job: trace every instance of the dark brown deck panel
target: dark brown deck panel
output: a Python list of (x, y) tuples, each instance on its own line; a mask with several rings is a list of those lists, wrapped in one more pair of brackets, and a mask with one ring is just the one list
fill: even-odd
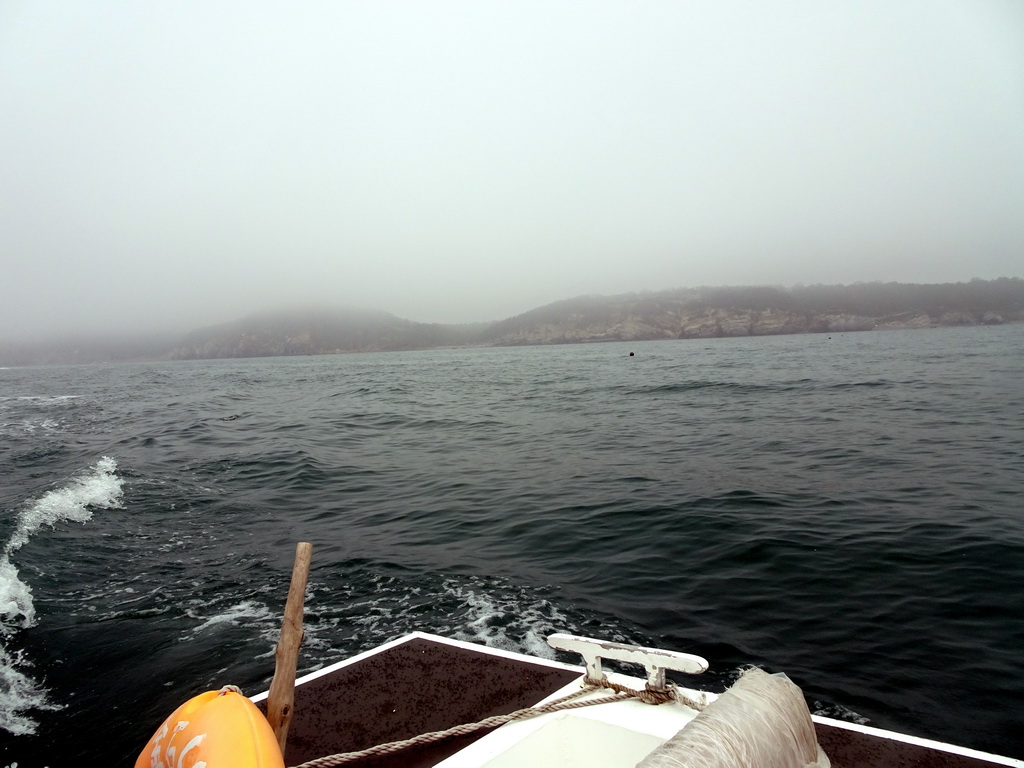
[[(498, 656), (420, 638), (413, 639), (295, 688), (295, 709), (288, 736), (286, 766), (336, 753), (361, 750), (375, 745), (400, 740), (528, 707), (576, 678), (580, 673)], [(834, 768), (992, 768), (997, 764), (815, 722), (818, 740)], [(358, 768), (429, 768), (487, 733), (482, 731), (470, 736), (454, 738), (423, 747), (411, 748), (398, 755), (372, 758), (349, 764)]]
[(830, 760), (833, 768), (992, 768), (998, 764), (988, 761), (954, 754), (823, 724), (815, 723), (818, 742)]
[[(496, 715), (505, 714), (533, 704), (578, 677), (580, 673), (523, 662), (416, 638), (296, 688), (294, 714), (289, 729), (285, 762), (289, 766), (335, 753), (361, 750), (377, 744), (399, 740)], [(473, 736), (451, 739), (426, 747), (407, 750), (399, 756), (368, 759), (351, 765), (361, 768), (424, 768), (431, 766), (484, 735), (483, 731)]]

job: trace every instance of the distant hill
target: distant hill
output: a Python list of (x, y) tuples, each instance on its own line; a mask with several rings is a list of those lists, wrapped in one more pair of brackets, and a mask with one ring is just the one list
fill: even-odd
[(304, 355), (359, 351), (405, 350), (474, 343), (486, 325), (454, 325), (424, 324), (402, 319), (385, 312), (348, 310), (340, 311), (323, 310), (256, 314), (233, 322), (201, 329), (188, 334), (168, 355), (174, 359), (193, 359)]
[(259, 313), (225, 324), (198, 329), (181, 338), (106, 339), (72, 339), (48, 344), (0, 346), (0, 366), (119, 361), (126, 360), (234, 358), (421, 349), (446, 346), (493, 346), (815, 333), (1024, 322), (1024, 280), (1017, 277), (944, 284), (869, 283), (783, 287), (710, 287), (606, 296), (586, 296), (562, 300), (498, 322), (466, 325), (423, 324), (378, 311), (334, 310)]
[(684, 289), (611, 296), (587, 296), (560, 301), (490, 325), (481, 335), (480, 342), (495, 345), (537, 344), (768, 335), (987, 324), (1024, 321), (1024, 279), (1002, 278), (991, 281), (974, 280), (968, 283), (936, 284), (864, 283), (849, 285), (818, 285), (789, 288), (757, 286)]

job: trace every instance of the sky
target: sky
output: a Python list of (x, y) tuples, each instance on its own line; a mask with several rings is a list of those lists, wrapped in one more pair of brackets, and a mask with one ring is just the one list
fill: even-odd
[(827, 3), (657, 0), (362, 2), (1, 0), (0, 10), (0, 338), (26, 338), (75, 332), (187, 330), (266, 309), (306, 306), (381, 309), (422, 323), (499, 320), (565, 297), (711, 285), (783, 285), (869, 281), (942, 282), (1024, 276), (1024, 4), (1014, 0), (892, 0)]

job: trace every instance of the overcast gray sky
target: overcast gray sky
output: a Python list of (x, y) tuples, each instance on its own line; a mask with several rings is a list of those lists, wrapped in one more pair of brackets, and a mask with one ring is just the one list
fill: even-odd
[(0, 10), (0, 331), (4, 336), (111, 327), (145, 330), (170, 325), (192, 328), (266, 307), (309, 303), (377, 308), (424, 322), (493, 321), (568, 296), (705, 285), (950, 281), (1024, 275), (1024, 3), (1013, 0), (835, 2), (529, 1), (501, 2), (141, 2), (2, 0)]

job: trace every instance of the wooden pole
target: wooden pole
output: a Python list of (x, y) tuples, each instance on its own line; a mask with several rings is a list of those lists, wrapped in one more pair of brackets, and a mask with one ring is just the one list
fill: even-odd
[(283, 756), (285, 752), (287, 733), (294, 707), (294, 686), (299, 648), (302, 640), (304, 599), (313, 546), (307, 542), (301, 542), (297, 545), (290, 587), (286, 604), (280, 639), (275, 651), (275, 673), (268, 693), (267, 706), (267, 718), (277, 738)]

